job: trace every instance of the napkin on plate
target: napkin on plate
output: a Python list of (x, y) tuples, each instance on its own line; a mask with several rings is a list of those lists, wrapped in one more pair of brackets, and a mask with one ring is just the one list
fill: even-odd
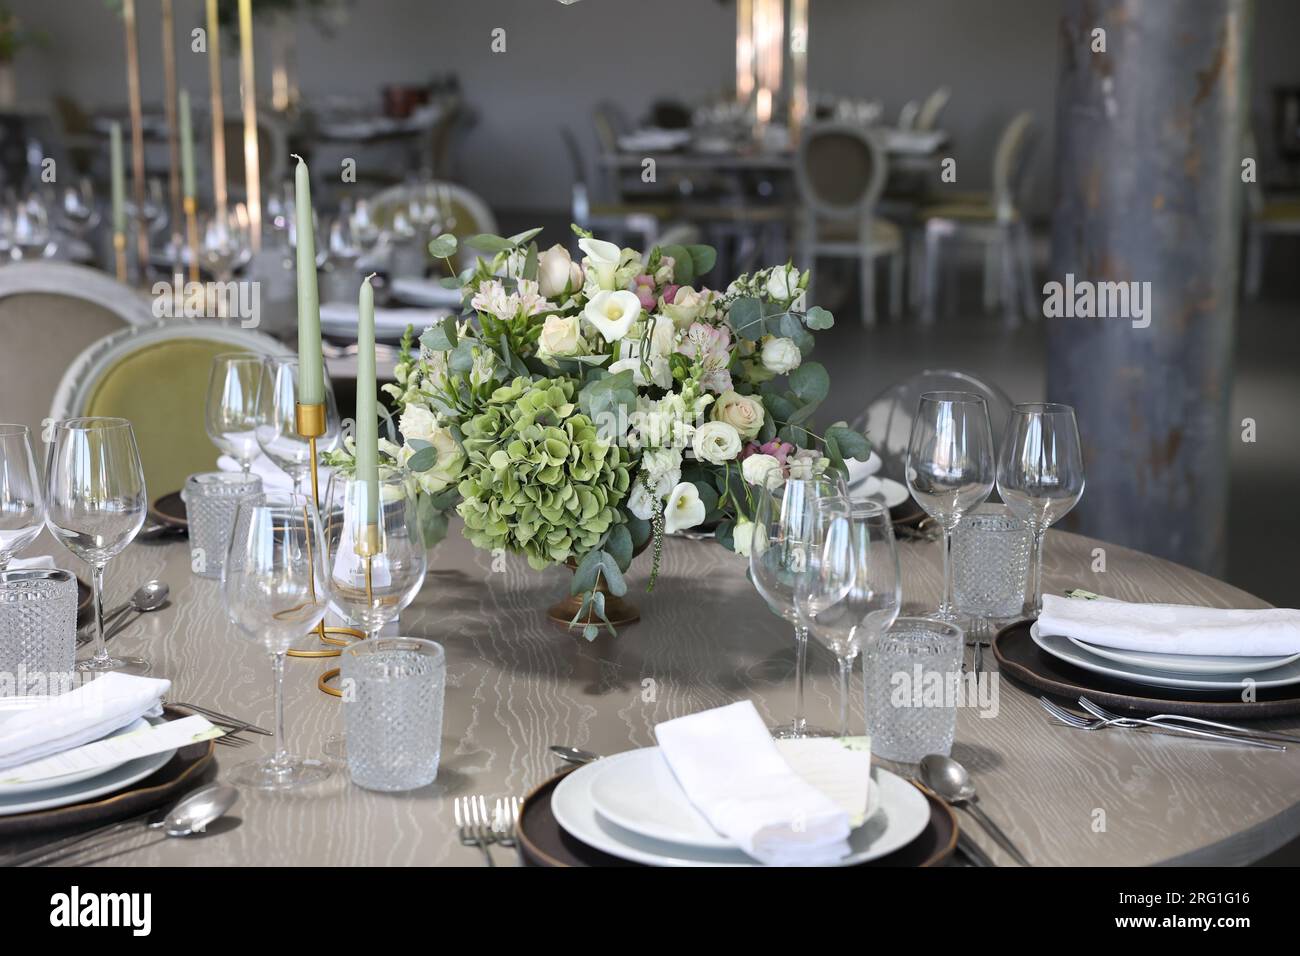
[(751, 701), (741, 702), (660, 723), (655, 730), (660, 750), (686, 795), (718, 832), (734, 840), (743, 851), (761, 862), (772, 865), (829, 865), (849, 853), (850, 816), (828, 797), (801, 778), (783, 758)]
[(1042, 612), (1038, 620), (1040, 634), (1062, 636), (1102, 646), (1142, 652), (1218, 656), (1270, 656), (1300, 653), (1300, 611), (1289, 609), (1221, 609), (1182, 605), (1133, 603), (1107, 598), (1093, 600), (1044, 595)]
[(161, 699), (170, 688), (170, 681), (111, 672), (90, 681), (67, 693), (51, 698), (44, 704), (18, 713), (0, 725), (0, 769), (20, 765), (100, 739), (146, 715), (155, 716), (161, 713)]
[[(250, 471), (262, 479), (264, 490), (291, 491), (294, 483), (288, 474), (264, 454), (260, 454), (251, 462)], [(226, 472), (239, 472), (243, 469), (236, 460), (226, 455), (220, 455), (217, 461), (218, 470)], [(328, 478), (328, 471), (321, 466), (320, 470), (322, 474), (321, 483), (323, 488)]]

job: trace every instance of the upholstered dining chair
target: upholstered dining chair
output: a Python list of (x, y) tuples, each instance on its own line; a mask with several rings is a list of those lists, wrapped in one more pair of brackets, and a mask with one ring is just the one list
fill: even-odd
[[(1273, 236), (1292, 236), (1300, 239), (1300, 198), (1269, 196), (1258, 181), (1246, 184), (1245, 223), (1245, 243), (1243, 273), (1245, 295), (1252, 300), (1258, 299), (1261, 291), (1266, 242)], [(1258, 157), (1258, 153), (1253, 131), (1248, 130), (1244, 136), (1243, 156)]]
[[(812, 270), (812, 282), (816, 280), (816, 259), (823, 256), (858, 259), (862, 301), (861, 320), (869, 325), (875, 322), (875, 263), (878, 258), (888, 258), (891, 267), (890, 314), (896, 318), (902, 311), (904, 272), (902, 232), (895, 223), (876, 217), (875, 208), (887, 177), (886, 152), (873, 133), (851, 123), (827, 122), (810, 125), (801, 139), (795, 164), (795, 177), (801, 202), (796, 232), (800, 264)], [(810, 283), (808, 302), (814, 302)]]
[(914, 128), (919, 131), (932, 131), (938, 127), (938, 119), (947, 105), (951, 97), (951, 89), (947, 86), (940, 86), (929, 95), (921, 106), (916, 116)]
[(34, 435), (40, 435), (59, 380), (70, 361), (88, 346), (113, 332), (156, 321), (145, 297), (100, 271), (67, 263), (36, 261), (7, 264), (0, 268), (0, 409), (3, 419), (28, 425)]
[(996, 448), (1000, 446), (1001, 436), (1009, 417), (1012, 401), (1000, 388), (968, 372), (951, 369), (925, 369), (889, 386), (874, 397), (851, 426), (860, 433), (865, 433), (872, 443), (873, 449), (882, 459), (881, 475), (905, 484), (905, 463), (913, 422), (921, 395), (930, 391), (963, 391), (980, 395), (987, 403)]
[[(385, 230), (391, 227), (398, 212), (406, 213), (410, 203), (417, 198), (432, 203), (438, 211), (443, 223), (437, 227), (441, 231), (451, 233), (461, 240), (480, 233), (496, 234), (498, 229), (496, 217), (483, 199), (463, 185), (445, 181), (435, 180), (414, 184), (402, 184), (385, 189), (375, 195), (369, 203), (374, 220), (380, 228)], [(473, 264), (476, 253), (472, 249), (461, 247), (458, 262), (462, 268)], [(426, 241), (419, 244), (421, 259), (427, 264), (429, 257), (424, 248)]]
[(1009, 325), (1017, 324), (1022, 313), (1031, 316), (1036, 312), (1028, 230), (1021, 210), (1034, 145), (1032, 112), (1024, 111), (1013, 117), (1000, 135), (993, 159), (992, 188), (987, 192), (945, 193), (941, 200), (921, 207), (919, 217), (924, 224), (924, 255), (922, 259), (921, 314), (924, 321), (932, 321), (936, 313), (943, 244), (965, 242), (981, 245), (984, 255), (983, 305), (990, 312), (1000, 301)]
[(180, 489), (189, 474), (214, 469), (218, 452), (205, 431), (206, 394), (212, 360), (218, 354), (243, 351), (263, 355), (290, 356), (290, 350), (265, 334), (209, 319), (169, 319), (117, 331), (88, 346), (70, 365), (60, 381), (48, 415), (54, 420), (83, 416), (123, 417), (133, 422), (151, 500)]

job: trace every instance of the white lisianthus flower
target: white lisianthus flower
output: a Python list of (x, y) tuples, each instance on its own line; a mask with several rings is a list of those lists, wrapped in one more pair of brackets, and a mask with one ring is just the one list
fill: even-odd
[(712, 417), (715, 421), (722, 421), (734, 426), (744, 440), (755, 438), (764, 424), (765, 414), (764, 408), (760, 401), (752, 397), (741, 395), (732, 389), (720, 395), (713, 406)]
[(665, 498), (681, 480), (682, 452), (677, 448), (659, 448), (647, 451), (642, 457), (641, 468), (641, 477), (651, 492), (659, 498)]
[(761, 360), (764, 368), (768, 371), (778, 375), (787, 373), (799, 367), (802, 360), (801, 352), (792, 339), (781, 337), (770, 337), (763, 346), (761, 354)]
[(628, 510), (635, 516), (643, 520), (649, 520), (657, 510), (657, 501), (639, 476), (632, 484), (627, 501)]
[(623, 290), (618, 291), (602, 291), (590, 300), (584, 310), (584, 318), (610, 343), (618, 341), (626, 335), (632, 324), (639, 317), (642, 305), (634, 292)]
[(664, 529), (667, 534), (695, 527), (702, 523), (706, 514), (704, 505), (694, 484), (687, 482), (681, 482), (672, 489), (666, 504)]
[(735, 427), (725, 422), (711, 421), (697, 428), (693, 436), (692, 445), (696, 458), (710, 463), (719, 465), (735, 459), (742, 449), (742, 440)]
[(649, 320), (652, 324), (649, 339), (649, 345), (651, 354), (659, 356), (668, 356), (676, 350), (677, 330), (673, 321), (665, 315), (654, 315)]
[(616, 244), (593, 238), (581, 238), (578, 243), (579, 247), (586, 255), (583, 265), (588, 277), (593, 275), (600, 290), (609, 291), (616, 289), (615, 274), (622, 261), (622, 251)]
[(573, 357), (587, 352), (586, 344), (582, 336), (579, 316), (550, 315), (545, 319), (538, 341), (537, 356), (547, 364), (552, 364), (553, 359)]
[(581, 288), (583, 281), (582, 268), (573, 261), (567, 249), (558, 243), (538, 256), (538, 269), (537, 274), (541, 294), (548, 298), (557, 298)]
[(733, 536), (734, 553), (747, 558), (750, 556), (755, 527), (754, 522), (746, 518), (740, 517), (734, 527)]
[(777, 480), (782, 475), (782, 467), (779, 461), (773, 456), (759, 453), (750, 456), (743, 461), (741, 466), (742, 476), (746, 482), (757, 487), (774, 491), (780, 486)]
[(787, 460), (789, 477), (796, 479), (809, 479), (824, 474), (830, 463), (828, 459), (812, 449), (800, 449)]

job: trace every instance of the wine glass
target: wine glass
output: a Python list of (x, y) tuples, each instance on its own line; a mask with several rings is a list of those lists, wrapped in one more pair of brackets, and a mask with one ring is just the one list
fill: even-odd
[(750, 555), (750, 574), (755, 587), (773, 612), (794, 626), (796, 643), (795, 712), (792, 724), (773, 730), (777, 738), (795, 738), (826, 735), (825, 731), (808, 727), (804, 713), (804, 687), (808, 634), (805, 618), (814, 611), (818, 600), (809, 589), (805, 578), (808, 568), (808, 556), (826, 522), (816, 504), (824, 499), (836, 499), (847, 506), (848, 498), (843, 481), (838, 475), (830, 474), (815, 477), (783, 479), (775, 473), (758, 493)]
[(103, 583), (106, 564), (133, 540), (145, 522), (147, 507), (145, 483), (132, 423), (122, 418), (87, 417), (55, 422), (46, 473), (46, 524), (60, 542), (92, 568), (96, 648), (93, 657), (77, 662), (77, 670), (98, 673), (115, 670), (136, 674), (148, 673), (148, 662), (135, 657), (110, 657), (105, 646), (103, 611)]
[(1010, 510), (1028, 525), (1033, 539), (1033, 559), (1032, 616), (1036, 618), (1042, 610), (1042, 562), (1044, 537), (1047, 529), (1072, 509), (1082, 496), (1085, 482), (1080, 440), (1073, 406), (1055, 403), (1029, 403), (1012, 406), (998, 467), (997, 482), (1000, 494)]
[(889, 512), (880, 501), (854, 501), (848, 514), (838, 513), (833, 518), (814, 562), (813, 587), (827, 594), (840, 594), (838, 599), (824, 605), (811, 616), (808, 626), (812, 634), (836, 656), (839, 666), (840, 702), (839, 736), (848, 737), (848, 701), (850, 677), (854, 659), (896, 620), (901, 604), (901, 588), (898, 556)]
[(236, 217), (213, 214), (203, 222), (200, 234), (199, 263), (218, 281), (223, 282), (232, 280), (235, 271), (246, 263), (251, 257), (251, 243), (247, 231)]
[(0, 424), (0, 571), (4, 571), (14, 555), (37, 538), (44, 525), (44, 509), (42, 493), (30, 441), (30, 431), (25, 424)]
[(952, 623), (959, 621), (953, 603), (951, 558), (952, 536), (963, 515), (984, 501), (991, 492), (995, 478), (993, 440), (985, 399), (976, 394), (956, 391), (936, 391), (922, 394), (912, 428), (905, 468), (907, 485), (913, 497), (923, 510), (939, 524), (943, 532), (943, 599), (934, 618)]
[(11, 236), (14, 258), (21, 259), (42, 258), (48, 253), (52, 237), (46, 207), (39, 197), (32, 195), (18, 204), (15, 210)]
[(244, 474), (248, 474), (259, 451), (257, 431), (259, 402), (265, 369), (263, 357), (249, 353), (222, 353), (213, 358), (206, 400), (205, 423), (209, 437), (220, 450), (239, 464)]
[[(295, 493), (304, 493), (303, 481), (311, 472), (311, 447), (308, 439), (299, 434), (297, 428), (297, 386), (299, 365), (296, 357), (267, 357), (264, 361), (263, 376), (259, 394), (256, 429), (256, 442), (264, 454), (291, 477)], [(332, 451), (337, 446), (341, 433), (341, 424), (332, 386), (326, 372), (324, 383), (326, 432), (317, 438), (317, 453)]]
[(326, 613), (329, 597), (324, 568), (324, 542), (316, 509), (308, 497), (288, 492), (270, 491), (241, 502), (236, 512), (230, 546), (222, 576), (223, 602), (229, 619), (244, 637), (264, 647), (273, 658), (276, 750), (274, 756), (241, 764), (230, 775), (235, 782), (263, 790), (288, 790), (325, 779), (332, 771), (322, 762), (289, 754), (285, 736), (283, 678), (286, 654), (293, 641), (317, 626)]

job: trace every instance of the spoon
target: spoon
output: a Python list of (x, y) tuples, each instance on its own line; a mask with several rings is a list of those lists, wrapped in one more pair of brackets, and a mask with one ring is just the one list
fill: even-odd
[[(228, 811), (238, 799), (239, 791), (228, 785), (214, 783), (191, 793), (175, 804), (164, 817), (140, 825), (144, 831), (162, 830), (165, 838), (190, 836), (203, 831)], [(85, 851), (102, 849), (133, 829), (129, 823), (108, 831), (98, 830), (74, 839), (51, 850), (47, 847), (34, 855), (19, 857), (7, 865), (45, 865)], [(97, 835), (102, 835), (106, 838), (88, 846), (83, 845), (85, 841)]]
[(553, 745), (548, 748), (552, 753), (564, 761), (578, 765), (582, 765), (600, 759), (601, 755), (574, 747), (558, 745)]
[[(128, 610), (136, 611), (137, 615), (157, 610), (165, 605), (169, 597), (170, 590), (167, 583), (157, 580), (151, 580), (138, 588), (127, 602), (113, 609), (104, 619), (106, 625)], [(106, 640), (119, 632), (125, 624), (106, 630)], [(77, 642), (83, 644), (92, 638), (87, 635)]]
[(958, 762), (947, 756), (936, 754), (929, 754), (920, 761), (920, 773), (923, 783), (938, 795), (953, 805), (960, 807), (972, 815), (998, 844), (1021, 865), (1032, 866), (996, 823), (991, 820), (978, 805), (978, 799), (974, 785), (966, 769)]

